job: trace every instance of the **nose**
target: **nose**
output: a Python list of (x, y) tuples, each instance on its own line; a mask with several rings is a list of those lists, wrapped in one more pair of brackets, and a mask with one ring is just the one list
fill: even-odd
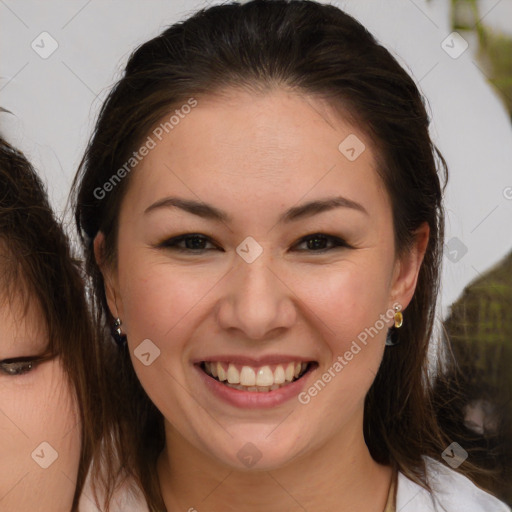
[(296, 322), (297, 309), (294, 300), (295, 296), (288, 278), (276, 265), (272, 264), (272, 258), (267, 257), (265, 250), (254, 262), (248, 263), (240, 258), (235, 269), (231, 272), (223, 287), (223, 293), (218, 305), (217, 312), (219, 325), (224, 329), (234, 333), (238, 331), (237, 336), (257, 341), (262, 341), (283, 333)]

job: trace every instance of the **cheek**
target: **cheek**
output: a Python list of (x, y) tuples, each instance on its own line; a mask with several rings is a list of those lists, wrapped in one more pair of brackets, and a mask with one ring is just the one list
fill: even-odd
[(316, 326), (322, 329), (326, 339), (331, 340), (331, 344), (337, 345), (337, 349), (342, 349), (362, 332), (379, 321), (378, 327), (383, 331), (380, 315), (385, 314), (388, 306), (389, 294), (386, 284), (386, 275), (382, 266), (368, 258), (358, 260), (347, 261), (335, 268), (318, 268), (305, 274), (297, 279), (296, 286), (297, 293), (302, 301), (318, 319)]
[(140, 258), (132, 257), (119, 264), (120, 293), (123, 301), (123, 328), (127, 335), (130, 345), (134, 347), (145, 339), (149, 338), (162, 348), (170, 350), (180, 345), (180, 341), (189, 333), (188, 329), (197, 324), (201, 309), (199, 305), (202, 300), (208, 300), (207, 294), (222, 278), (222, 274), (215, 265), (210, 264), (203, 267), (196, 265), (189, 267), (174, 265), (167, 262), (152, 263)]
[[(52, 504), (56, 501), (72, 498), (73, 482), (76, 478), (80, 453), (80, 426), (77, 405), (65, 379), (65, 375), (58, 361), (54, 360), (43, 364), (28, 374), (17, 377), (1, 376), (0, 381), (0, 432), (1, 469), (0, 474), (0, 496), (12, 489), (8, 499), (28, 499), (27, 496), (37, 495), (41, 489), (45, 489), (45, 493)], [(40, 502), (34, 501), (33, 506), (39, 506)], [(22, 482), (16, 483), (25, 475)]]
[(320, 269), (302, 278), (300, 283), (301, 297), (310, 312), (309, 316), (314, 323), (313, 329), (321, 338), (323, 347), (324, 363), (318, 370), (315, 378), (299, 397), (299, 402), (303, 404), (311, 417), (322, 418), (329, 416), (332, 423), (322, 422), (321, 429), (334, 435), (339, 426), (361, 412), (365, 397), (379, 369), (385, 347), (384, 342), (390, 320), (386, 318), (388, 303), (388, 295), (381, 266), (355, 261), (339, 267), (337, 271), (327, 271)]
[(123, 302), (123, 329), (127, 336), (133, 367), (142, 385), (154, 403), (162, 410), (179, 410), (180, 383), (185, 381), (184, 373), (189, 352), (189, 342), (198, 326), (203, 322), (203, 312), (207, 317), (212, 311), (203, 305), (208, 303), (208, 293), (222, 277), (212, 266), (180, 268), (167, 262), (155, 264), (133, 259), (119, 265), (120, 290)]

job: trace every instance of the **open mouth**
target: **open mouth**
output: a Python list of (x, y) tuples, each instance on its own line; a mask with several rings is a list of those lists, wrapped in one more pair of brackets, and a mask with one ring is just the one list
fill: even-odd
[(317, 363), (313, 361), (307, 362), (293, 362), (255, 367), (223, 362), (209, 361), (203, 361), (198, 365), (207, 375), (228, 387), (242, 391), (255, 392), (270, 392), (286, 386), (300, 379), (307, 373), (316, 367)]

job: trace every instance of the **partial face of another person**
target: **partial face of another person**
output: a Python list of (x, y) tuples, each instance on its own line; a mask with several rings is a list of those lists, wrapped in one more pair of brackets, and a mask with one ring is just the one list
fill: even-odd
[[(275, 90), (260, 96), (234, 91), (229, 96), (197, 98), (199, 104), (151, 149), (134, 171), (120, 211), (116, 268), (104, 268), (110, 310), (122, 320), (135, 370), (148, 395), (165, 416), (168, 436), (184, 440), (197, 450), (233, 468), (247, 469), (247, 457), (258, 460), (258, 469), (274, 469), (330, 443), (361, 442), (364, 398), (380, 366), (394, 303), (405, 309), (412, 296), (428, 234), (428, 227), (419, 232), (417, 248), (401, 260), (396, 259), (391, 204), (377, 171), (375, 149), (366, 134), (316, 98)], [(99, 255), (101, 239), (95, 241)]]
[(47, 352), (48, 336), (43, 316), (36, 300), (30, 299), (26, 307), (20, 295), (9, 298), (1, 297), (0, 311), (0, 509), (20, 512), (35, 511), (70, 512), (74, 493), (80, 454), (80, 424), (75, 398), (58, 357), (31, 364), (31, 360), (35, 360)]

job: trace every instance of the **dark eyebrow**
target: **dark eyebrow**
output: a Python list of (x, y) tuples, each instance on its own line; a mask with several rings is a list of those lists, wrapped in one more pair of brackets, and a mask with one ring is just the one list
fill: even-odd
[[(341, 207), (353, 209), (369, 215), (367, 211), (360, 203), (341, 196), (308, 202), (302, 205), (296, 206), (291, 208), (279, 217), (279, 223), (287, 223), (337, 208)], [(157, 209), (164, 208), (176, 207), (185, 211), (203, 218), (228, 223), (232, 221), (232, 217), (225, 212), (209, 204), (193, 200), (174, 197), (166, 197), (150, 205), (143, 213), (146, 214)]]
[(166, 197), (150, 205), (143, 213), (146, 214), (157, 209), (164, 208), (176, 207), (190, 213), (206, 219), (210, 219), (223, 222), (230, 222), (231, 218), (228, 214), (206, 203), (193, 200), (174, 197)]
[(369, 215), (366, 209), (360, 203), (340, 196), (313, 201), (291, 208), (280, 217), (279, 222), (283, 222), (285, 223), (293, 221), (337, 208), (341, 207), (353, 209)]

